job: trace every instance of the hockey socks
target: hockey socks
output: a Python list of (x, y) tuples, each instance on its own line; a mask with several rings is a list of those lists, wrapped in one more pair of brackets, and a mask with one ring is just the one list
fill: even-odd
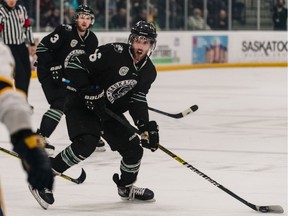
[(53, 132), (59, 123), (63, 114), (63, 112), (62, 111), (57, 109), (51, 109), (53, 108), (50, 109), (44, 113), (43, 117), (41, 122), (39, 131), (43, 137), (50, 137), (50, 136)]

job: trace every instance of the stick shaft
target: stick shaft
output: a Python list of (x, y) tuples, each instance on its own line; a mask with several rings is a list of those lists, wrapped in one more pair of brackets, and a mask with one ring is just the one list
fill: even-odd
[[(208, 181), (215, 186), (219, 188), (233, 197), (249, 207), (256, 211), (258, 211), (256, 205), (250, 203), (237, 195), (220, 184), (202, 172), (188, 163), (184, 160), (166, 148), (159, 144), (159, 149), (161, 150), (170, 156), (177, 161), (191, 170)], [(111, 111), (107, 109), (106, 111), (108, 115), (109, 115), (120, 123), (124, 126), (131, 130), (135, 131), (134, 132), (139, 134), (139, 131), (134, 127), (127, 122)]]
[(180, 163), (185, 166), (189, 169), (205, 179), (215, 186), (219, 188), (230, 195), (246, 205), (254, 210), (258, 211), (257, 210), (256, 205), (250, 203), (237, 195), (214, 180), (193, 166), (182, 159), (166, 148), (161, 145), (159, 145), (159, 149), (160, 149), (167, 154)]
[[(75, 179), (62, 173), (56, 174), (56, 175), (61, 177), (65, 179), (74, 183), (79, 184), (83, 183), (85, 181), (86, 175), (85, 170), (84, 172), (83, 168), (81, 174), (79, 178)], [(1, 151), (7, 154), (16, 158), (20, 159), (19, 155), (18, 154), (14, 152), (1, 147), (0, 146), (0, 151)]]

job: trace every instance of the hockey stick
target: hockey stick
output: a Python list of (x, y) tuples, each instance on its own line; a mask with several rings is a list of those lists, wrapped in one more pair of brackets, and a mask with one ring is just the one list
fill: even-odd
[(148, 108), (148, 109), (157, 113), (162, 114), (168, 116), (172, 118), (176, 118), (177, 119), (182, 118), (196, 111), (197, 109), (198, 111), (198, 106), (196, 105), (194, 105), (190, 107), (182, 112), (176, 113), (175, 114), (162, 111), (155, 108), (149, 107)]
[[(163, 111), (162, 111), (158, 109), (150, 107), (148, 107), (148, 109), (157, 113), (162, 114), (168, 116), (172, 118), (176, 118), (177, 119), (182, 118), (198, 110), (198, 106), (196, 105), (194, 105), (181, 112), (173, 114), (174, 113), (170, 113)], [(62, 77), (62, 82), (68, 84), (70, 83), (70, 80), (63, 78)], [(77, 90), (71, 87), (69, 87), (70, 90), (75, 91)]]
[[(179, 157), (161, 145), (159, 143), (159, 149), (161, 150), (170, 156), (177, 161), (208, 181), (212, 184), (225, 192), (236, 199), (252, 209), (259, 212), (266, 213), (270, 212), (275, 213), (282, 213), (284, 212), (283, 208), (279, 205), (260, 206), (250, 203), (237, 195), (228, 189), (211, 178)], [(106, 110), (107, 114), (129, 129), (139, 134), (139, 131), (127, 122), (111, 111), (107, 109)]]
[[(61, 177), (71, 182), (78, 184), (80, 184), (84, 182), (86, 178), (86, 173), (84, 169), (82, 168), (80, 176), (77, 178), (73, 178), (62, 173), (58, 173), (54, 172), (56, 175)], [(0, 146), (0, 151), (1, 151), (7, 154), (16, 158), (20, 159), (19, 155), (16, 153), (1, 147)]]

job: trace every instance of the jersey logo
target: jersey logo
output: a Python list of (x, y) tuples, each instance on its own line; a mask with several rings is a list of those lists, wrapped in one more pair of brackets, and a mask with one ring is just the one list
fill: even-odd
[(66, 57), (64, 61), (64, 68), (66, 68), (69, 62), (72, 57), (80, 55), (85, 53), (85, 51), (80, 49), (74, 49), (76, 50), (72, 50)]
[(66, 31), (72, 31), (72, 26), (70, 25), (62, 24), (65, 28)]
[(112, 44), (114, 48), (115, 52), (120, 53), (124, 52), (123, 51), (123, 46), (119, 44)]
[(78, 43), (78, 41), (74, 39), (70, 42), (70, 46), (72, 47), (75, 47)]
[(129, 69), (128, 67), (124, 66), (122, 66), (119, 71), (119, 75), (122, 76), (124, 76), (128, 73)]
[(59, 35), (57, 34), (56, 34), (50, 38), (51, 43), (56, 43), (59, 39)]
[(106, 94), (107, 98), (112, 105), (115, 101), (116, 100), (122, 97), (128, 93), (130, 91), (136, 86), (137, 82), (136, 80), (131, 79), (129, 80), (123, 80), (113, 84), (106, 90)]

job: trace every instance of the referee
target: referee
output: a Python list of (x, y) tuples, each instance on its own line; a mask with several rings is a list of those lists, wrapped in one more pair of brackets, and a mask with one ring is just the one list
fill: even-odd
[(15, 87), (25, 92), (28, 98), (28, 90), (30, 82), (31, 72), (31, 68), (28, 49), (26, 45), (26, 41), (30, 44), (32, 53), (36, 51), (34, 40), (32, 33), (32, 29), (28, 15), (25, 7), (17, 4), (17, 0), (3, 0), (2, 6), (0, 6), (0, 38), (2, 38), (3, 43), (9, 46), (14, 57), (15, 61), (15, 73), (14, 77), (15, 81)]

